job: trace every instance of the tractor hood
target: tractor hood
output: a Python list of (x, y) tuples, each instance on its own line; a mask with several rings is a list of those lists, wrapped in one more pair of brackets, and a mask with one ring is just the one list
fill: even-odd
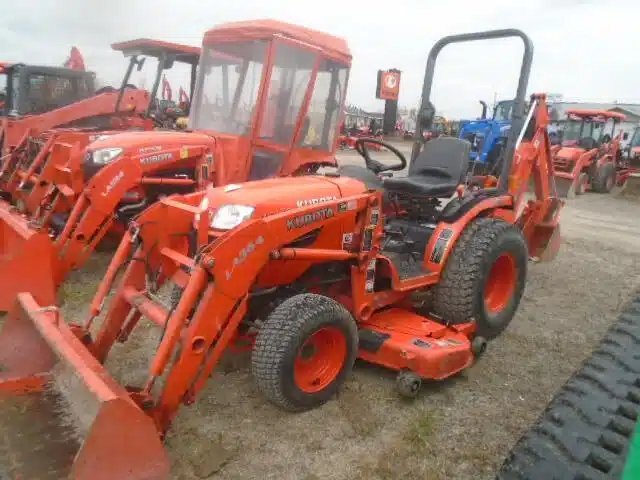
[(213, 137), (200, 133), (164, 131), (133, 131), (101, 136), (87, 146), (83, 165), (85, 180), (90, 178), (106, 165), (125, 157), (139, 161), (141, 165), (160, 169), (161, 167), (174, 165), (176, 161), (187, 159), (194, 155), (189, 152), (189, 147), (196, 146), (209, 145), (214, 141)]
[(212, 137), (199, 133), (164, 131), (130, 131), (107, 136), (101, 136), (88, 147), (93, 151), (106, 148), (121, 148), (125, 151), (131, 151), (138, 153), (151, 152), (155, 150), (163, 150), (169, 146), (201, 144), (204, 142), (210, 142)]
[[(301, 176), (299, 177), (278, 178), (248, 182), (241, 184), (232, 184), (222, 187), (208, 187), (206, 197), (213, 221), (212, 228), (226, 230), (250, 218), (258, 218), (294, 209), (326, 202), (362, 193), (368, 189), (361, 181), (346, 177)], [(224, 222), (218, 223), (222, 217), (227, 215), (239, 215), (244, 217), (234, 225), (226, 222), (225, 227), (220, 227)]]
[(557, 151), (556, 158), (564, 160), (573, 161), (577, 160), (585, 151), (584, 149), (576, 147), (569, 147), (563, 146)]

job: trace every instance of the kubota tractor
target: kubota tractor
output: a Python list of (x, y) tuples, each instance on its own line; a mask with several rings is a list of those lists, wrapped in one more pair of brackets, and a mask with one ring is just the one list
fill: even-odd
[[(591, 190), (601, 193), (609, 193), (615, 185), (623, 183), (624, 175), (620, 144), (620, 133), (616, 134), (616, 125), (625, 119), (625, 115), (621, 113), (601, 110), (569, 110), (563, 134), (562, 146), (554, 153), (553, 162), (559, 196), (571, 198)], [(605, 131), (610, 124), (610, 131)]]
[(163, 195), (203, 188), (205, 184), (224, 185), (255, 179), (312, 172), (325, 165), (335, 166), (335, 144), (337, 125), (344, 98), (351, 57), (345, 41), (332, 36), (277, 22), (261, 21), (220, 25), (207, 33), (190, 119), (191, 132), (126, 132), (100, 138), (89, 144), (54, 142), (42, 162), (41, 174), (28, 171), (32, 186), (19, 208), (0, 201), (0, 310), (9, 310), (18, 292), (29, 291), (42, 303), (56, 303), (56, 289), (71, 270), (81, 266), (109, 231), (122, 234), (129, 220)]
[[(4, 158), (0, 166), (0, 195), (5, 199), (32, 213), (42, 200), (43, 194), (51, 180), (45, 173), (49, 162), (49, 176), (54, 163), (56, 168), (70, 168), (69, 175), (81, 179), (83, 173), (79, 171), (82, 160), (64, 155), (70, 153), (81, 155), (85, 147), (99, 136), (105, 136), (121, 130), (148, 130), (161, 125), (154, 107), (154, 99), (158, 90), (159, 80), (165, 70), (172, 68), (176, 61), (191, 66), (192, 90), (195, 83), (195, 71), (199, 58), (200, 48), (148, 39), (137, 39), (111, 45), (113, 49), (122, 52), (130, 61), (119, 90), (108, 87), (101, 88), (97, 95), (82, 102), (77, 102), (45, 114), (11, 121), (12, 132), (20, 132), (21, 139)], [(129, 83), (134, 69), (141, 70), (148, 58), (157, 58), (157, 68), (151, 93), (139, 89)], [(83, 183), (76, 182), (74, 191), (77, 195)], [(53, 155), (57, 156), (54, 162), (49, 161)]]
[[(444, 379), (468, 367), (508, 325), (516, 311), (525, 285), (529, 258), (550, 259), (558, 246), (560, 201), (556, 198), (547, 132), (548, 116), (545, 95), (534, 95), (525, 120), (525, 95), (532, 57), (530, 38), (517, 29), (443, 37), (433, 48), (428, 59), (414, 147), (406, 178), (391, 176), (408, 166), (403, 154), (375, 138), (358, 140), (364, 163), (327, 174), (255, 181), (162, 199), (136, 218), (130, 225), (95, 296), (86, 323), (67, 325), (55, 308), (41, 305), (28, 293), (21, 292), (0, 336), (0, 388), (13, 393), (39, 389), (44, 381), (79, 389), (85, 435), (72, 469), (73, 478), (168, 478), (168, 463), (160, 441), (171, 424), (181, 404), (193, 404), (226, 349), (236, 342), (252, 347), (252, 372), (261, 391), (274, 403), (288, 410), (299, 411), (319, 406), (332, 397), (349, 374), (356, 357), (398, 371), (398, 391), (415, 397), (423, 379)], [(451, 43), (506, 37), (521, 37), (525, 47), (504, 166), (498, 178), (487, 178), (481, 187), (466, 185), (470, 145), (462, 139), (442, 137), (425, 143), (422, 132), (431, 128), (435, 109), (429, 100), (435, 64), (440, 49)], [(317, 86), (302, 96), (304, 103), (317, 106), (320, 140), (307, 151), (310, 155), (332, 144), (348, 69), (339, 45), (324, 58), (298, 36), (294, 40), (278, 37), (271, 46), (249, 41), (242, 47), (270, 51), (273, 62), (281, 59), (297, 69), (263, 81), (260, 96), (264, 102), (291, 77), (300, 78), (301, 67)], [(162, 331), (146, 380), (138, 385), (120, 386), (104, 365), (116, 341), (125, 342), (145, 318)], [(261, 157), (254, 151), (249, 158), (265, 160), (281, 151), (278, 135), (261, 138)], [(368, 143), (381, 143), (397, 155), (397, 162), (390, 165), (374, 159), (367, 148)], [(287, 145), (306, 145), (304, 133), (298, 128), (286, 132)], [(214, 49), (205, 43), (202, 75), (206, 77)], [(266, 131), (265, 109), (257, 120), (258, 131)], [(229, 33), (214, 30), (206, 38), (211, 41)], [(195, 120), (202, 114), (210, 118), (199, 101)], [(530, 181), (535, 185), (535, 200), (527, 194)], [(71, 382), (63, 381), (65, 369), (71, 372)]]
[(4, 165), (11, 152), (22, 147), (29, 137), (36, 137), (53, 128), (63, 126), (104, 124), (105, 119), (117, 112), (118, 99), (126, 92), (122, 116), (144, 112), (149, 102), (148, 92), (129, 90), (120, 93), (103, 89), (94, 91), (94, 73), (57, 67), (47, 67), (5, 63), (0, 66), (0, 75), (6, 76), (6, 95), (0, 118), (0, 165)]

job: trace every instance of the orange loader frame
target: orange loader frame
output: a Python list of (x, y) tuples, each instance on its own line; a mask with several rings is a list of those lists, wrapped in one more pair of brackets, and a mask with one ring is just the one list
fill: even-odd
[[(168, 461), (160, 443), (181, 405), (192, 405), (229, 345), (253, 339), (246, 322), (257, 297), (277, 287), (298, 285), (304, 291), (331, 297), (352, 315), (360, 331), (384, 337), (377, 351), (361, 347), (357, 354), (363, 359), (402, 372), (409, 370), (427, 379), (443, 379), (469, 366), (485, 347), (472, 322), (449, 325), (448, 320), (417, 315), (409, 305), (412, 293), (440, 284), (449, 258), (470, 222), (481, 218), (500, 220), (517, 227), (528, 246), (530, 257), (551, 258), (557, 249), (559, 237), (558, 214), (563, 203), (556, 198), (547, 127), (549, 118), (544, 94), (534, 95), (527, 119), (522, 118), (532, 47), (527, 36), (515, 29), (445, 37), (432, 49), (427, 66), (421, 125), (428, 128), (433, 118), (429, 95), (436, 55), (448, 43), (515, 36), (524, 40), (525, 52), (512, 133), (501, 178), (484, 178), (484, 188), (460, 185), (457, 190), (460, 199), (473, 199), (472, 206), (453, 221), (439, 221), (426, 247), (422, 274), (405, 279), (384, 250), (386, 212), (384, 191), (372, 190), (355, 178), (333, 175), (251, 181), (238, 189), (212, 188), (183, 196), (165, 197), (134, 220), (124, 236), (91, 305), (89, 314), (84, 324), (66, 324), (54, 307), (41, 307), (29, 293), (20, 293), (0, 337), (0, 362), (7, 367), (0, 375), (0, 390), (15, 392), (39, 389), (58, 375), (59, 367), (68, 367), (95, 401), (95, 419), (73, 465), (72, 478), (132, 478), (168, 478)], [(144, 317), (162, 330), (161, 340), (152, 358), (146, 380), (139, 385), (121, 387), (103, 366), (115, 342), (125, 342)], [(224, 202), (250, 195), (255, 203), (255, 216), (226, 231), (214, 228), (212, 221)], [(346, 266), (347, 280), (321, 282), (311, 271), (334, 264)], [(301, 366), (300, 388), (311, 393), (324, 386), (323, 374)], [(173, 295), (169, 307), (159, 297), (159, 289), (170, 282), (180, 290), (179, 299)], [(339, 341), (329, 350), (314, 345), (333, 361), (346, 353), (346, 346)], [(386, 287), (372, 288), (377, 275), (387, 280)], [(325, 328), (323, 336), (333, 342), (336, 328)], [(530, 180), (534, 186), (535, 200), (527, 197)], [(422, 133), (417, 130), (415, 160)], [(316, 201), (298, 200), (316, 196)], [(353, 234), (345, 245), (347, 231)]]

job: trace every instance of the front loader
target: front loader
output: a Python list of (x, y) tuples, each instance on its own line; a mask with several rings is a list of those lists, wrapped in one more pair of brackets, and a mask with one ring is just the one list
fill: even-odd
[[(56, 308), (45, 306), (28, 293), (20, 293), (0, 337), (0, 362), (6, 367), (0, 375), (0, 388), (11, 392), (38, 391), (44, 382), (72, 384), (84, 393), (77, 396), (67, 388), (56, 389), (86, 402), (82, 411), (84, 437), (71, 470), (74, 478), (118, 478), (126, 470), (128, 478), (168, 478), (169, 472), (161, 442), (182, 404), (193, 404), (226, 350), (232, 346), (252, 348), (252, 372), (260, 390), (270, 401), (289, 411), (301, 411), (320, 406), (334, 395), (349, 374), (356, 357), (398, 371), (397, 388), (404, 396), (417, 396), (422, 380), (442, 380), (470, 366), (508, 325), (516, 311), (525, 286), (528, 259), (550, 260), (558, 249), (560, 200), (556, 197), (547, 127), (549, 120), (545, 95), (534, 95), (525, 119), (525, 94), (534, 48), (523, 32), (511, 29), (445, 37), (433, 46), (427, 62), (418, 126), (410, 162), (394, 147), (376, 139), (359, 139), (357, 147), (365, 166), (350, 166), (318, 175), (266, 179), (163, 198), (131, 221), (83, 322), (65, 323)], [(497, 178), (467, 180), (470, 143), (446, 136), (425, 142), (422, 132), (431, 128), (436, 108), (429, 101), (436, 59), (441, 49), (451, 43), (507, 37), (523, 39), (524, 55), (502, 170)], [(159, 342), (151, 355), (147, 376), (134, 384), (120, 385), (104, 364), (118, 360), (115, 343), (125, 343), (140, 331), (146, 338), (151, 332), (140, 327), (146, 321), (158, 328)], [(322, 140), (337, 133), (338, 119), (324, 101)], [(393, 165), (372, 158), (367, 144), (383, 145), (399, 157)], [(328, 92), (343, 91), (347, 68), (331, 70)], [(122, 454), (123, 434), (148, 447), (143, 454)], [(275, 136), (264, 139), (261, 148), (264, 156), (281, 151)], [(297, 61), (320, 66), (315, 49), (298, 54)], [(270, 82), (261, 95), (268, 99), (282, 84)], [(258, 116), (259, 131), (267, 130), (267, 115)], [(293, 145), (304, 140), (303, 131), (292, 132)], [(408, 176), (393, 177), (408, 166)]]
[[(553, 152), (553, 158), (555, 177), (559, 195), (563, 197), (571, 198), (589, 191), (594, 191), (600, 193), (609, 193), (614, 186), (623, 184), (628, 170), (623, 163), (620, 143), (622, 132), (615, 133), (617, 124), (625, 119), (624, 114), (603, 110), (581, 110), (575, 109), (567, 111), (567, 120), (563, 134), (563, 141), (561, 146)], [(612, 127), (609, 131), (605, 131), (609, 125)]]
[[(274, 176), (285, 176), (311, 172), (324, 165), (335, 166), (335, 125), (345, 95), (350, 56), (346, 42), (323, 34), (316, 38), (305, 29), (278, 23), (249, 22), (221, 26), (208, 32), (191, 113), (191, 132), (126, 132), (99, 138), (85, 146), (76, 142), (53, 142), (38, 174), (28, 172), (29, 185), (23, 187), (20, 205), (0, 204), (0, 310), (9, 310), (19, 292), (29, 290), (40, 303), (56, 303), (56, 291), (70, 271), (82, 265), (108, 232), (123, 233), (129, 220), (163, 195), (200, 189), (208, 182), (224, 185)], [(246, 34), (256, 35), (256, 43), (246, 44)], [(304, 56), (308, 51), (317, 52), (317, 61)], [(14, 271), (25, 272), (16, 280)]]

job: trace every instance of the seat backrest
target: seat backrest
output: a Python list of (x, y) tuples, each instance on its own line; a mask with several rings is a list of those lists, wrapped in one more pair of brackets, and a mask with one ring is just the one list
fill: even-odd
[(461, 182), (467, 172), (470, 159), (470, 154), (471, 144), (467, 141), (462, 139), (451, 137), (441, 137), (430, 140), (426, 143), (420, 153), (409, 167), (408, 176), (417, 176), (424, 175), (444, 177), (448, 177), (455, 182)]

